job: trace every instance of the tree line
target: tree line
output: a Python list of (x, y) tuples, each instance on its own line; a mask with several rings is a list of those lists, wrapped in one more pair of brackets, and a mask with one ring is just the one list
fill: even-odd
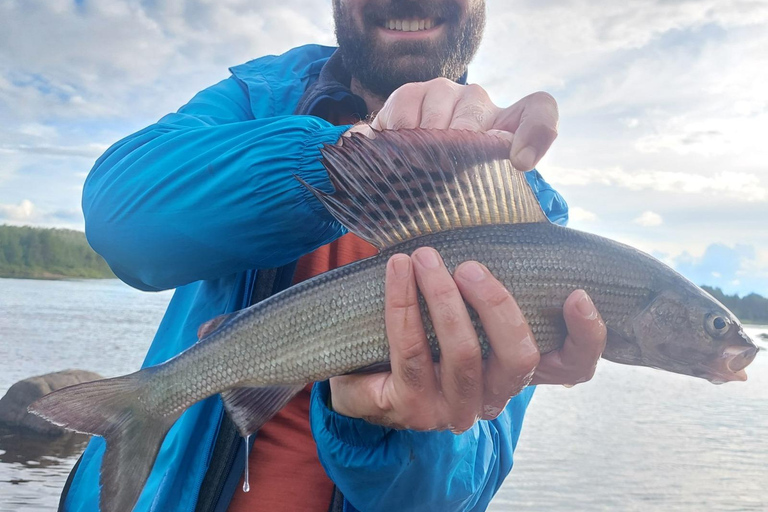
[(768, 324), (768, 299), (756, 293), (752, 293), (743, 297), (736, 295), (727, 295), (719, 288), (714, 288), (705, 285), (701, 287), (724, 305), (742, 321), (755, 323)]
[(115, 277), (104, 260), (88, 244), (83, 232), (64, 229), (23, 227), (0, 225), (0, 277), (25, 278), (111, 278)]
[[(65, 277), (88, 278), (111, 278), (115, 277), (102, 257), (95, 253), (88, 244), (83, 232), (64, 229), (23, 227), (0, 225), (0, 277), (31, 278), (50, 278)], [(726, 306), (742, 321), (761, 323), (768, 323), (768, 299), (754, 293), (741, 297), (737, 295), (727, 295), (720, 289), (705, 285), (701, 287)]]

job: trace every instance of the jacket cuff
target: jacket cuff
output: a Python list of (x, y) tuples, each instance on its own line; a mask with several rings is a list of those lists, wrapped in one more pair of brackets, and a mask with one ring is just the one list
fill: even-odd
[[(309, 133), (302, 147), (298, 164), (297, 175), (310, 185), (326, 193), (333, 193), (333, 187), (321, 162), (322, 158), (320, 150), (322, 146), (336, 144), (341, 136), (351, 127), (351, 125), (332, 126), (323, 126)], [(301, 187), (303, 198), (318, 214), (328, 215), (325, 208), (306, 187)]]
[(357, 447), (373, 447), (383, 442), (393, 429), (369, 423), (361, 419), (344, 416), (333, 411), (328, 406), (330, 399), (330, 385), (328, 381), (314, 383), (312, 390), (310, 413), (310, 419), (312, 430), (316, 443), (323, 444), (334, 441)]

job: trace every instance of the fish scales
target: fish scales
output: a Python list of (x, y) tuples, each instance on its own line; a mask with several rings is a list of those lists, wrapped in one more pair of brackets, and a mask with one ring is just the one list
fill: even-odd
[[(357, 134), (321, 151), (334, 192), (326, 193), (298, 179), (345, 228), (380, 248), (377, 256), (319, 275), (246, 309), (212, 321), (212, 333), (180, 355), (162, 364), (120, 377), (73, 386), (40, 398), (29, 410), (67, 428), (104, 437), (107, 445), (101, 461), (100, 509), (104, 512), (123, 512), (133, 509), (168, 431), (186, 407), (218, 392), (230, 417), (244, 438), (255, 432), (309, 382), (352, 372), (384, 369), (389, 357), (384, 318), (386, 262), (397, 252), (409, 254), (422, 245), (438, 249), (450, 271), (466, 260), (479, 260), (511, 291), (525, 316), (542, 353), (558, 349), (567, 337), (562, 309), (567, 297), (579, 287), (589, 292), (609, 330), (603, 357), (619, 363), (647, 366), (722, 382), (747, 379), (744, 369), (758, 352), (735, 316), (705, 292), (662, 263), (630, 247), (600, 237), (551, 225), (524, 175), (510, 167), (508, 141), (486, 134), (455, 131), (404, 130), (378, 133), (373, 141)], [(421, 315), (435, 361), (439, 360), (439, 347), (425, 301), (421, 298)], [(468, 309), (486, 358), (490, 346), (475, 310)]]
[[(294, 286), (261, 306), (257, 305), (237, 315), (222, 329), (164, 368), (168, 389), (159, 384), (152, 389), (160, 401), (163, 396), (169, 413), (186, 407), (207, 396), (235, 387), (305, 384), (389, 360), (388, 343), (384, 327), (384, 278), (387, 259), (397, 252), (409, 253), (423, 245), (438, 249), (450, 271), (462, 262), (473, 259), (482, 262), (515, 295), (543, 354), (559, 348), (564, 341), (561, 321), (550, 312), (560, 311), (567, 296), (579, 287), (590, 293), (607, 324), (619, 328), (631, 312), (648, 300), (660, 275), (659, 268), (635, 249), (587, 234), (550, 225), (537, 223), (508, 226), (490, 226), (428, 235), (400, 244), (377, 256), (340, 268)], [(422, 318), (436, 360), (440, 351), (426, 305), (422, 300)], [(489, 344), (476, 313), (470, 309), (470, 315), (478, 332), (484, 355), (488, 354)]]

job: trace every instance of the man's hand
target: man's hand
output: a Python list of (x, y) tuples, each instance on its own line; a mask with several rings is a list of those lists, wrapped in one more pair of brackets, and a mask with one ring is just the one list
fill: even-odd
[[(541, 357), (530, 329), (514, 299), (501, 283), (493, 277), (485, 267), (475, 262), (466, 262), (459, 266), (452, 278), (435, 249), (421, 248), (411, 257), (401, 254), (393, 256), (388, 262), (386, 281), (386, 326), (391, 355), (391, 372), (337, 377), (330, 379), (332, 408), (340, 414), (394, 427), (421, 430), (450, 430), (456, 433), (466, 431), (479, 419), (493, 419), (501, 413), (509, 400), (530, 383), (571, 385), (591, 379), (605, 345), (606, 328), (589, 297), (582, 291), (575, 291), (564, 304), (564, 314), (569, 333), (563, 348)], [(417, 289), (425, 296), (441, 350), (441, 362), (434, 365), (421, 319)], [(478, 312), (492, 349), (489, 359), (483, 361), (477, 336), (465, 306), (464, 299)]]
[(362, 123), (354, 126), (346, 133), (361, 132), (373, 137), (373, 130), (426, 128), (443, 129), (459, 129), (484, 132), (493, 132), (512, 141), (510, 159), (515, 168), (521, 171), (532, 170), (556, 139), (559, 115), (556, 101), (548, 93), (540, 92), (529, 95), (508, 108), (500, 108), (493, 104), (485, 90), (477, 85), (460, 85), (443, 77), (426, 82), (406, 84), (393, 92), (370, 125)]

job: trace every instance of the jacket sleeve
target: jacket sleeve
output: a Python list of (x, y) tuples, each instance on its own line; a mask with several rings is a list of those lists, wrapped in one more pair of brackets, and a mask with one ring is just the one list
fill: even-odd
[(294, 174), (325, 191), (332, 188), (320, 161), (319, 149), (323, 144), (335, 143), (348, 126), (336, 126), (312, 116), (280, 116), (254, 120), (247, 93), (238, 79), (230, 78), (198, 94), (178, 112), (114, 144), (96, 163), (84, 184), (83, 205), (88, 240), (123, 281), (143, 290), (159, 290), (177, 287), (198, 280), (216, 278), (251, 268), (275, 267), (291, 261), (343, 234), (343, 230), (307, 189), (294, 178)]
[(322, 465), (348, 501), (358, 510), (369, 512), (397, 510), (401, 512), (418, 511), (484, 511), (513, 466), (513, 455), (520, 433), (525, 410), (534, 392), (534, 387), (529, 387), (512, 399), (502, 414), (495, 420), (478, 422), (468, 431), (460, 435), (444, 432), (419, 432), (408, 430), (395, 430), (339, 415), (327, 408), (330, 387), (327, 381), (314, 385), (311, 408), (311, 424)]

